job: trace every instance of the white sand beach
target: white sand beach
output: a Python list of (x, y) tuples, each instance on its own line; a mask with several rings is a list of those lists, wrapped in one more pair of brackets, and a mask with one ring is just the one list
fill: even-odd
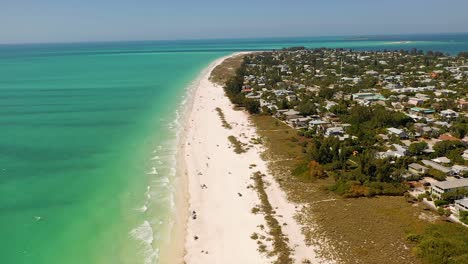
[[(250, 237), (254, 233), (267, 235), (268, 228), (263, 215), (252, 213), (252, 208), (261, 203), (257, 193), (251, 186), (255, 184), (251, 177), (256, 170), (267, 174), (267, 163), (260, 158), (261, 146), (256, 146), (241, 154), (235, 153), (228, 139), (231, 134), (244, 143), (257, 136), (254, 127), (250, 124), (248, 114), (242, 111), (235, 111), (221, 87), (216, 85), (209, 80), (210, 72), (226, 58), (222, 58), (210, 65), (196, 84), (187, 114), (185, 128), (181, 142), (179, 169), (187, 180), (188, 194), (188, 212), (184, 214), (186, 218), (185, 251), (183, 261), (190, 264), (231, 263), (270, 263), (276, 259), (258, 251), (258, 242)], [(269, 183), (266, 189), (270, 202), (277, 212), (279, 224), (287, 223), (283, 228), (283, 233), (288, 237), (290, 247), (294, 250), (293, 257), (296, 263), (301, 263), (306, 258), (313, 263), (323, 263), (316, 255), (314, 248), (306, 245), (300, 227), (293, 218), (296, 212), (295, 205), (288, 202), (285, 194), (269, 174), (264, 180)], [(232, 129), (224, 128), (217, 111), (217, 107), (221, 108)], [(260, 226), (264, 226), (265, 230), (261, 230)], [(256, 167), (250, 168), (254, 163)]]

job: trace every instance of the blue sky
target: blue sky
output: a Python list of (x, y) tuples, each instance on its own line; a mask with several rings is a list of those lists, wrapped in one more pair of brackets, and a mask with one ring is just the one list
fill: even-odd
[(131, 40), (188, 39), (291, 36), (311, 36), (389, 34), (468, 32), (468, 0), (286, 0), (124, 0), (0, 0), (0, 43), (55, 42)]

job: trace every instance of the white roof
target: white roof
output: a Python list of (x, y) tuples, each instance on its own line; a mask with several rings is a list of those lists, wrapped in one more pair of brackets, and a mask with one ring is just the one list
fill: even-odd
[(393, 128), (388, 128), (387, 130), (392, 133), (396, 134), (400, 134), (404, 132), (405, 131), (403, 131), (399, 129), (395, 128), (391, 127)]
[(439, 163), (447, 164), (451, 162), (451, 160), (446, 157), (440, 157), (432, 159), (432, 161)]
[(463, 198), (465, 199), (455, 200), (455, 204), (459, 204), (466, 208), (468, 208), (468, 198)]
[(457, 188), (468, 187), (468, 178), (463, 178), (461, 179), (453, 180), (449, 181), (445, 181), (435, 182), (430, 185), (435, 186), (445, 190), (448, 189), (453, 189)]

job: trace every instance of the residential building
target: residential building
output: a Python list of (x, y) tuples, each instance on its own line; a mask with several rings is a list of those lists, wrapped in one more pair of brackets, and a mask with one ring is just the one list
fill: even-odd
[(455, 200), (454, 202), (454, 206), (458, 213), (461, 211), (468, 211), (468, 198), (462, 198), (464, 199)]
[(408, 138), (408, 134), (404, 131), (396, 128), (391, 127), (393, 128), (388, 128), (387, 130), (389, 133), (397, 136), (401, 138), (399, 139), (406, 139)]
[(440, 198), (442, 194), (446, 193), (453, 192), (459, 189), (468, 189), (468, 178), (462, 178), (464, 179), (459, 179), (448, 181), (440, 181), (431, 183), (431, 192), (435, 195)]
[(446, 167), (439, 164), (433, 161), (427, 160), (422, 160), (422, 162), (423, 164), (441, 172), (442, 172), (446, 174), (450, 173), (451, 169), (451, 168)]
[(428, 168), (424, 166), (417, 163), (412, 163), (408, 165), (408, 169), (411, 173), (415, 174), (420, 175), (427, 173), (428, 169)]

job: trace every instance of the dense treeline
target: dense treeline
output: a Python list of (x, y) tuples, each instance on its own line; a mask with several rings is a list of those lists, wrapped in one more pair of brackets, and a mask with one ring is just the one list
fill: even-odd
[(246, 65), (245, 60), (237, 70), (234, 76), (228, 80), (224, 88), (225, 92), (227, 96), (233, 104), (240, 106), (245, 106), (246, 110), (251, 114), (255, 114), (259, 113), (260, 109), (260, 103), (256, 100), (245, 98), (245, 96), (242, 92), (242, 89), (244, 81), (244, 77), (246, 70)]

